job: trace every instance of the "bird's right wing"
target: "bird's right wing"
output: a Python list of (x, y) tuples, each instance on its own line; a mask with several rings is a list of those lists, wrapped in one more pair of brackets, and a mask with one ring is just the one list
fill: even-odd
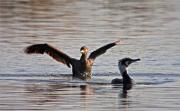
[(106, 44), (108, 45), (103, 46), (98, 49), (94, 51), (90, 54), (89, 59), (94, 60), (95, 60), (95, 58), (103, 54), (109, 49), (116, 45), (121, 41), (119, 40), (120, 41), (116, 41), (112, 43)]
[(57, 60), (57, 61), (62, 63), (68, 66), (69, 67), (70, 67), (71, 61), (71, 57), (70, 57), (64, 53), (60, 51), (48, 44), (36, 44), (29, 46), (25, 49), (25, 53), (30, 54), (36, 54), (34, 53), (39, 54), (43, 54), (45, 53), (52, 57), (53, 59)]

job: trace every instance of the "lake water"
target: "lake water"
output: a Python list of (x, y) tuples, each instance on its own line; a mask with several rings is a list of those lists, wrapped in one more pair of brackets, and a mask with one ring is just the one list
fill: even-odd
[[(25, 111), (29, 110), (48, 111), (85, 111), (111, 111), (161, 111), (171, 111), (180, 110), (180, 32), (180, 0), (0, 0), (0, 110), (11, 111)], [(102, 56), (97, 58), (93, 68), (93, 79), (88, 81), (74, 80), (71, 76), (71, 70), (64, 65), (55, 61), (47, 55), (28, 55), (23, 52), (24, 48), (31, 44), (42, 43), (48, 43), (59, 49), (72, 57), (79, 58), (80, 54), (79, 50), (81, 46), (85, 45), (89, 47), (91, 52), (99, 47), (117, 40), (122, 40), (121, 44), (116, 46), (109, 50)], [(118, 60), (125, 57), (141, 58), (140, 62), (131, 65), (128, 70), (131, 77), (135, 80), (136, 84), (126, 94), (122, 92), (122, 86), (113, 87), (110, 83), (113, 78), (121, 78), (117, 65)]]

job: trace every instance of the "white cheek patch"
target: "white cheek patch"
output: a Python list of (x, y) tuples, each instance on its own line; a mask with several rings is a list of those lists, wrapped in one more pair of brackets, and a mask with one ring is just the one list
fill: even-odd
[(128, 74), (128, 67), (126, 67), (126, 71)]
[(84, 53), (84, 50), (79, 51), (82, 53)]

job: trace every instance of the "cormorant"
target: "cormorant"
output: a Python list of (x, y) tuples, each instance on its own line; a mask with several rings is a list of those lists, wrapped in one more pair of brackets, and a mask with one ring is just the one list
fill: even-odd
[(116, 78), (111, 81), (111, 84), (123, 84), (123, 88), (124, 90), (128, 90), (131, 89), (132, 85), (133, 85), (133, 81), (130, 77), (127, 72), (127, 67), (132, 63), (137, 62), (135, 61), (140, 61), (140, 59), (134, 59), (128, 58), (124, 58), (120, 60), (119, 59), (118, 65), (120, 72), (122, 76), (122, 79)]
[(25, 50), (25, 53), (30, 54), (35, 54), (33, 53), (42, 54), (46, 53), (47, 54), (57, 61), (62, 63), (66, 65), (70, 68), (72, 65), (72, 69), (73, 77), (75, 77), (84, 80), (93, 78), (92, 77), (92, 68), (95, 58), (103, 54), (109, 49), (114, 46), (118, 44), (121, 41), (116, 41), (112, 43), (110, 43), (94, 51), (88, 56), (87, 58), (89, 49), (85, 46), (81, 47), (80, 50), (81, 54), (80, 60), (76, 59), (71, 57), (59, 50), (50, 45), (45, 43), (46, 44), (36, 44), (28, 46)]

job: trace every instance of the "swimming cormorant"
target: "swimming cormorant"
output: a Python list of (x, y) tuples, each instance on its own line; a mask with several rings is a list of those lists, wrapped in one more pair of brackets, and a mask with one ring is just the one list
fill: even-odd
[(128, 58), (124, 58), (120, 60), (119, 59), (118, 65), (120, 72), (122, 76), (122, 79), (116, 78), (111, 81), (112, 84), (123, 84), (123, 88), (124, 90), (128, 90), (131, 89), (132, 85), (133, 85), (133, 81), (130, 77), (127, 72), (127, 67), (132, 63), (137, 62), (135, 61), (140, 61), (140, 59), (134, 59)]
[(121, 41), (116, 41), (112, 43), (110, 43), (94, 51), (87, 57), (87, 56), (89, 49), (85, 46), (81, 47), (80, 50), (81, 54), (80, 60), (76, 59), (71, 57), (59, 50), (50, 45), (45, 43), (46, 44), (36, 44), (28, 46), (25, 50), (25, 53), (30, 54), (35, 54), (33, 53), (42, 54), (46, 53), (54, 59), (66, 65), (70, 68), (72, 65), (72, 69), (73, 77), (75, 77), (83, 80), (90, 79), (91, 79), (92, 75), (92, 68), (95, 58), (103, 54), (109, 49), (114, 46), (118, 44)]

